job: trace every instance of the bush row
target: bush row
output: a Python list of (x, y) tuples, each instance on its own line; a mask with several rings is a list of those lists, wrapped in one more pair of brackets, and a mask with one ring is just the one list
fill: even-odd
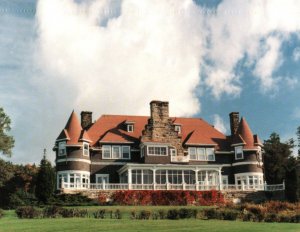
[[(205, 205), (205, 206), (209, 205), (224, 204), (224, 198), (221, 192), (215, 190), (207, 191), (173, 191), (169, 191), (139, 190), (126, 190), (122, 191), (117, 191), (112, 194), (110, 201), (111, 204), (122, 205)], [(99, 203), (103, 205), (108, 203), (106, 197), (104, 193), (100, 193), (98, 196)]]
[(1, 208), (0, 210), (0, 218), (2, 218), (4, 214), (3, 210)]
[(179, 209), (171, 209), (167, 211), (163, 210), (160, 210), (157, 212), (147, 210), (143, 210), (138, 213), (136, 211), (132, 211), (131, 214), (131, 219), (149, 220), (150, 219), (152, 218), (153, 220), (162, 219), (167, 219), (174, 220), (179, 219), (196, 218), (198, 213), (199, 212), (195, 209), (190, 209), (183, 208)]
[(24, 219), (24, 218), (28, 219), (39, 218), (54, 218), (61, 217), (65, 218), (80, 217), (88, 217), (89, 215), (87, 210), (83, 209), (77, 209), (71, 208), (69, 209), (56, 206), (47, 207), (43, 209), (38, 208), (30, 206), (23, 206), (25, 207), (20, 207), (16, 209), (16, 213), (18, 217)]

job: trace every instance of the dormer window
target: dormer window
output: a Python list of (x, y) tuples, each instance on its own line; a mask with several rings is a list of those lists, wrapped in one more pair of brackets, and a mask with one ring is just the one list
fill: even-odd
[(181, 125), (175, 125), (175, 131), (177, 131), (180, 135), (181, 131)]
[(133, 132), (134, 130), (134, 126), (135, 122), (134, 121), (130, 121), (126, 120), (124, 123), (126, 126), (127, 132)]
[(242, 146), (238, 146), (236, 147), (235, 148), (235, 158), (236, 160), (245, 158), (243, 156), (243, 147)]
[(128, 124), (127, 127), (127, 132), (133, 132), (134, 130), (134, 125), (132, 124)]

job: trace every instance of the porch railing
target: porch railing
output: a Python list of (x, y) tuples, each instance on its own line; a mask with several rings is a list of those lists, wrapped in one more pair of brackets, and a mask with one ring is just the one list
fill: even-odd
[(191, 160), (190, 159), (189, 155), (185, 156), (171, 156), (171, 162), (176, 163), (187, 163)]
[(62, 189), (85, 190), (194, 190), (205, 191), (212, 190), (235, 191), (281, 191), (285, 190), (285, 183), (274, 185), (261, 184), (249, 185), (242, 184), (240, 185), (233, 185), (225, 184), (227, 185), (219, 184), (213, 185), (191, 184), (172, 184), (168, 183), (164, 184), (139, 184), (117, 183), (74, 183), (62, 182)]

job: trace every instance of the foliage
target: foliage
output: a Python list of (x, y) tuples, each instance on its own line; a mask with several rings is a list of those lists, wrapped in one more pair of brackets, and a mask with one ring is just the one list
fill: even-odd
[(2, 218), (4, 214), (4, 212), (1, 208), (0, 210), (0, 218)]
[(55, 173), (54, 169), (51, 164), (46, 158), (45, 155), (41, 161), (39, 170), (37, 175), (36, 188), (35, 192), (36, 196), (40, 202), (47, 203), (47, 202), (54, 192), (55, 188)]
[[(182, 190), (174, 191), (167, 191), (161, 190), (163, 191), (143, 190), (125, 190), (123, 191), (117, 191), (112, 194), (111, 198), (112, 204), (123, 205), (209, 205), (220, 204), (224, 203), (224, 199), (223, 195), (219, 192), (214, 190), (208, 191), (180, 191)], [(98, 199), (102, 199), (105, 197), (100, 194)]]
[[(278, 134), (272, 133), (269, 139), (264, 142), (264, 151), (265, 149), (264, 159), (265, 177), (268, 184), (277, 184), (282, 183), (285, 179), (286, 185), (286, 196), (289, 201), (295, 202), (299, 197), (300, 185), (300, 181), (297, 176), (297, 167), (300, 163), (299, 162), (299, 157), (297, 158), (292, 155), (292, 150), (295, 146), (293, 140), (291, 139), (287, 142), (281, 142)], [(297, 132), (298, 138), (300, 142), (300, 129), (299, 127)]]
[(79, 193), (77, 194), (58, 194), (54, 195), (48, 200), (48, 204), (52, 205), (67, 206), (82, 206), (95, 205), (99, 205), (95, 201)]
[(99, 219), (104, 219), (105, 217), (105, 211), (106, 213), (105, 209), (101, 209), (93, 213), (94, 217), (94, 218)]
[(25, 218), (28, 219), (38, 218), (42, 217), (42, 211), (40, 209), (30, 206), (24, 206), (22, 207), (18, 207), (15, 211), (18, 217), (18, 218), (25, 219)]
[(7, 208), (14, 208), (18, 206), (25, 205), (32, 205), (36, 201), (33, 195), (35, 188), (35, 183), (36, 175), (38, 170), (35, 165), (14, 165), (10, 162), (6, 162), (0, 159), (0, 207)]
[(8, 135), (7, 133), (9, 132), (11, 128), (10, 127), (11, 121), (9, 117), (9, 116), (6, 115), (3, 109), (3, 108), (0, 107), (0, 152), (2, 152), (2, 154), (6, 156), (11, 157), (12, 153), (12, 149), (14, 146), (14, 139), (13, 137)]

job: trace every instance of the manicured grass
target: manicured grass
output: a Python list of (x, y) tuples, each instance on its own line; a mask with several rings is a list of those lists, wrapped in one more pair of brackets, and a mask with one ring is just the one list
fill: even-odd
[(133, 210), (139, 211), (145, 209), (158, 210), (162, 208), (166, 210), (172, 207), (122, 207), (112, 206), (114, 207), (80, 207), (82, 208), (86, 208), (91, 211), (102, 208), (106, 208), (106, 210), (113, 210), (120, 209), (124, 214), (123, 219), (119, 220), (115, 219), (74, 218), (66, 219), (62, 218), (56, 219), (18, 219), (13, 211), (4, 211), (5, 215), (0, 221), (0, 232), (13, 232), (18, 231), (27, 232), (54, 231), (56, 232), (61, 231), (80, 232), (87, 231), (91, 232), (96, 231), (118, 231), (122, 232), (133, 231), (190, 231), (203, 231), (216, 232), (214, 231), (231, 232), (239, 231), (248, 232), (278, 232), (284, 231), (287, 232), (300, 232), (300, 224), (284, 223), (255, 223), (251, 222), (229, 221), (207, 220), (192, 219), (180, 220), (133, 220), (129, 219), (129, 213)]

